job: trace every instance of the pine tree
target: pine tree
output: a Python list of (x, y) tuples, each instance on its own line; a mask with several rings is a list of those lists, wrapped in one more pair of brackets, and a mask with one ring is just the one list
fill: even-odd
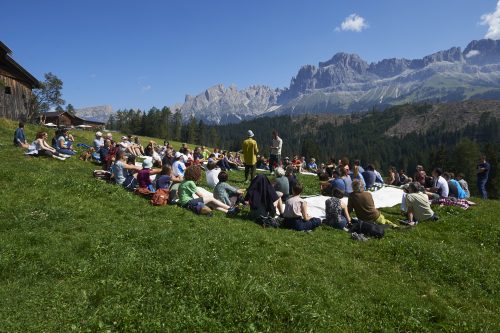
[(197, 143), (198, 139), (197, 132), (197, 127), (198, 129), (196, 118), (192, 115), (191, 114), (189, 121), (187, 131), (187, 142), (193, 144)]
[(174, 131), (174, 138), (176, 141), (180, 141), (182, 137), (182, 115), (180, 109), (177, 109), (174, 115), (173, 129)]

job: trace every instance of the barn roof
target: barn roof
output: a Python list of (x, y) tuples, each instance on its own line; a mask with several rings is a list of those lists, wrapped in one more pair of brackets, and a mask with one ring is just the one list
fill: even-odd
[(19, 78), (26, 83), (32, 87), (30, 88), (40, 88), (40, 82), (32, 75), (25, 69), (14, 60), (11, 56), (12, 52), (4, 43), (0, 41), (0, 67), (6, 71), (12, 74), (15, 79)]
[(85, 122), (88, 123), (99, 125), (105, 125), (105, 123), (103, 122), (87, 119), (79, 117), (75, 115), (71, 114), (66, 111), (60, 111), (62, 112), (54, 111), (52, 112), (47, 112), (43, 113), (46, 119), (53, 118), (57, 118), (62, 115), (64, 114), (69, 117), (71, 118), (80, 120)]

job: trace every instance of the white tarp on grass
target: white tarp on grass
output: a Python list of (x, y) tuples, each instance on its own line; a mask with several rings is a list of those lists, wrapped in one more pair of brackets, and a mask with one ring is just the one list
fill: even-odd
[[(401, 203), (403, 194), (403, 190), (398, 188), (390, 187), (386, 187), (374, 192), (367, 192), (372, 195), (376, 208), (392, 207), (396, 205)], [(325, 218), (325, 201), (330, 197), (326, 196), (314, 196), (305, 198), (305, 200), (308, 204), (309, 214), (314, 217)], [(347, 198), (343, 198), (342, 201), (347, 205)]]

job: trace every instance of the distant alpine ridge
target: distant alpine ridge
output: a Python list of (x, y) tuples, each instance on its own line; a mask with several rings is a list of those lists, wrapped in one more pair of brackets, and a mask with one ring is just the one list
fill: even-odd
[(75, 110), (75, 114), (80, 117), (89, 120), (102, 122), (107, 123), (110, 117), (113, 112), (112, 106), (108, 105), (104, 105), (102, 106), (98, 106), (81, 108)]
[(209, 88), (197, 96), (186, 95), (184, 104), (172, 107), (174, 112), (178, 108), (185, 119), (193, 116), (208, 123), (225, 124), (266, 115), (327, 114), (344, 114), (367, 111), (374, 107), (383, 108), (392, 105), (417, 102), (445, 102), (478, 99), (500, 99), (500, 41), (487, 39), (470, 42), (463, 52), (459, 46), (429, 55), (421, 59), (385, 59), (375, 63), (368, 63), (356, 54), (338, 53), (329, 60), (318, 64), (302, 66), (287, 88), (279, 89), (258, 85), (241, 90), (233, 86), (227, 88), (220, 84)]

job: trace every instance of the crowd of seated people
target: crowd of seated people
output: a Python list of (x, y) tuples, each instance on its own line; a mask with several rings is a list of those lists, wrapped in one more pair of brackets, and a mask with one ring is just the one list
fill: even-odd
[[(93, 142), (96, 158), (115, 183), (131, 189), (136, 188), (145, 189), (152, 193), (159, 189), (174, 189), (173, 202), (198, 213), (214, 209), (233, 215), (239, 211), (238, 205), (249, 204), (251, 215), (255, 218), (263, 216), (279, 216), (283, 218), (283, 227), (295, 230), (311, 230), (322, 224), (344, 230), (350, 226), (353, 212), (358, 220), (399, 227), (389, 220), (376, 208), (372, 197), (367, 191), (386, 186), (402, 187), (404, 191), (401, 208), (406, 217), (404, 223), (412, 226), (422, 221), (439, 219), (430, 205), (450, 205), (466, 208), (475, 204), (468, 200), (470, 193), (468, 184), (461, 173), (444, 172), (436, 167), (429, 175), (421, 165), (417, 166), (412, 178), (404, 170), (391, 166), (387, 171), (385, 180), (372, 163), (363, 167), (358, 159), (351, 163), (347, 157), (336, 161), (333, 157), (326, 163), (318, 164), (312, 156), (307, 163), (305, 157), (294, 156), (293, 161), (286, 157), (273, 170), (274, 177), (272, 183), (265, 174), (257, 174), (245, 191), (232, 186), (228, 182), (230, 172), (244, 165), (240, 154), (215, 149), (211, 152), (204, 145), (191, 149), (184, 143), (177, 152), (167, 140), (161, 146), (152, 140), (143, 148), (138, 137), (122, 136), (120, 141), (114, 141), (111, 134), (97, 131)], [(57, 130), (50, 146), (47, 142), (48, 133), (40, 131), (30, 146), (24, 132), (24, 124), (20, 123), (14, 135), (14, 145), (25, 148), (31, 147), (37, 151), (36, 156), (47, 156), (63, 160), (75, 154), (73, 137), (66, 128)], [(309, 215), (307, 204), (301, 197), (304, 188), (295, 174), (305, 171), (317, 174), (319, 178), (319, 191), (330, 198), (325, 203), (326, 219), (322, 221)], [(209, 188), (213, 190), (213, 196), (199, 190), (197, 182), (201, 179), (203, 170)], [(263, 155), (257, 158), (257, 169), (269, 170), (268, 161)], [(136, 158), (142, 158), (141, 163), (136, 163)], [(347, 203), (341, 201), (345, 196)]]

